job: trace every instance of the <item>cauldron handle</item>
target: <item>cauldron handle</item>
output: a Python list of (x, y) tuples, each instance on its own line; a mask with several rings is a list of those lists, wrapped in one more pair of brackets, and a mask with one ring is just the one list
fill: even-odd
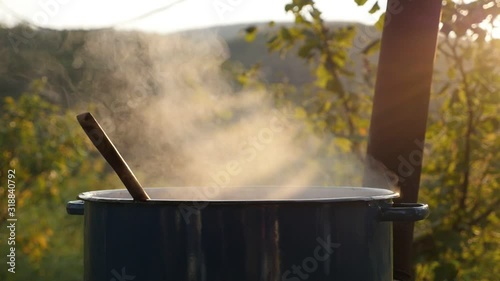
[(417, 203), (394, 203), (394, 204), (382, 207), (381, 212), (380, 221), (417, 221), (425, 219), (429, 214), (429, 208), (427, 204)]
[(66, 208), (68, 214), (73, 215), (83, 215), (84, 213), (84, 201), (82, 200), (74, 200), (68, 202)]

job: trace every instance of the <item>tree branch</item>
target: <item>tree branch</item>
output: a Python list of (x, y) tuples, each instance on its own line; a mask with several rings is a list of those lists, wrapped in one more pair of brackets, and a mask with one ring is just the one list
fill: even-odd
[[(347, 121), (349, 134), (352, 136), (356, 133), (354, 122), (352, 118), (353, 114), (352, 109), (349, 105), (349, 100), (347, 96), (347, 92), (340, 78), (340, 75), (335, 67), (335, 63), (333, 59), (333, 55), (329, 48), (328, 39), (328, 31), (323, 21), (320, 17), (318, 21), (319, 26), (319, 30), (320, 39), (321, 43), (322, 53), (326, 55), (326, 59), (325, 66), (337, 83), (338, 83), (339, 87), (338, 91), (340, 98), (342, 106), (345, 112), (345, 117)], [(355, 140), (352, 141), (353, 147), (353, 151), (359, 158), (363, 160), (363, 157), (359, 147), (359, 142)], [(314, 6), (313, 9), (317, 9)]]
[(478, 223), (487, 218), (490, 214), (499, 209), (498, 205), (500, 204), (500, 198), (497, 198), (497, 200), (493, 201), (493, 203), (482, 213), (476, 217), (471, 220), (470, 220), (469, 224), (472, 225), (478, 224)]
[[(483, 184), (478, 184), (477, 196), (475, 204), (470, 209), (467, 213), (471, 215), (475, 214), (478, 208), (484, 204), (482, 197), (482, 192)], [(488, 171), (487, 167), (489, 166), (491, 162), (492, 156), (493, 155), (489, 154), (484, 161), (485, 161), (485, 169), (484, 167), (478, 182), (481, 183), (485, 180), (484, 179), (488, 176)]]
[[(474, 115), (473, 106), (471, 98), (472, 93), (470, 87), (467, 74), (464, 68), (463, 62), (463, 58), (459, 57), (456, 50), (456, 43), (452, 51), (452, 52), (456, 62), (457, 68), (462, 78), (463, 86), (465, 94), (466, 103), (467, 111), (467, 120), (466, 131), (464, 136), (465, 140), (464, 147), (464, 163), (463, 179), (460, 185), (461, 192), (459, 200), (459, 211), (465, 211), (470, 177), (471, 146), (471, 141), (473, 130), (473, 125)], [(459, 216), (456, 218), (460, 218), (463, 216)]]

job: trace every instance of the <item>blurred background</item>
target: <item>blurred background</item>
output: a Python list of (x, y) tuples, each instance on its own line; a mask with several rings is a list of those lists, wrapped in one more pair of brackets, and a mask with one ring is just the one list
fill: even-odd
[[(0, 224), (1, 280), (83, 280), (83, 218), (66, 215), (65, 204), (83, 191), (122, 188), (122, 184), (88, 140), (75, 119), (78, 113), (92, 111), (144, 186), (172, 186), (207, 185), (217, 181), (228, 163), (237, 161), (242, 171), (222, 184), (229, 186), (254, 185), (361, 185), (382, 27), (384, 23), (385, 0), (306, 1), (184, 0), (176, 1), (82, 1), (60, 0), (22, 1), (0, 0)], [(424, 153), (424, 161), (419, 201), (429, 204), (432, 211), (428, 220), (417, 223), (414, 242), (417, 280), (497, 280), (500, 275), (500, 142), (499, 138), (500, 40), (499, 24), (500, 0), (458, 1), (444, 0)], [(17, 214), (16, 243), (16, 275), (7, 272), (7, 172), (15, 168)], [(381, 165), (372, 172), (371, 186), (396, 189)]]

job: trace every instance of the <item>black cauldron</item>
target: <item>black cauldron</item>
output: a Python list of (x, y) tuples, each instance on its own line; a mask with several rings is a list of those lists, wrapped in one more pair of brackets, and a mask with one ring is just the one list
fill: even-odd
[(84, 215), (84, 280), (183, 281), (251, 281), (298, 280), (345, 281), (392, 281), (392, 221), (415, 221), (423, 219), (428, 215), (428, 206), (424, 204), (393, 204), (392, 199), (398, 197), (397, 193), (385, 189), (344, 187), (310, 187), (303, 189), (283, 189), (258, 187), (219, 190), (212, 200), (208, 188), (146, 188), (152, 200), (145, 202), (134, 202), (126, 190), (107, 190), (86, 192), (79, 195), (80, 200), (68, 202), (67, 209), (69, 214)]

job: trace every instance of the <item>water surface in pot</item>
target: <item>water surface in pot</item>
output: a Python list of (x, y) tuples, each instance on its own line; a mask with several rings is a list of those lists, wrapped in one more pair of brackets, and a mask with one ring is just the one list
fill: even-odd
[[(399, 194), (389, 190), (375, 188), (353, 187), (291, 187), (259, 186), (257, 187), (228, 187), (224, 188), (204, 187), (178, 187), (146, 188), (147, 193), (151, 196), (152, 201), (164, 202), (173, 201), (216, 201), (239, 202), (283, 201), (366, 201), (397, 198)], [(94, 191), (82, 193), (79, 197), (84, 200), (97, 201), (133, 201), (127, 190), (123, 189), (118, 190), (108, 190)]]

